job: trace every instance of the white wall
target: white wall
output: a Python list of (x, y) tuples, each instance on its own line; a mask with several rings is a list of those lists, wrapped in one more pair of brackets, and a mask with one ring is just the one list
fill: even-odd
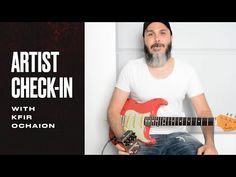
[[(115, 48), (116, 36), (115, 23), (85, 23), (85, 154), (100, 154), (102, 150), (103, 146), (108, 139), (108, 127), (106, 115), (106, 111), (111, 97), (115, 82), (116, 78), (116, 63)], [(111, 148), (110, 144), (106, 150), (110, 152), (109, 147)]]
[[(85, 154), (100, 154), (101, 150), (107, 139), (108, 126), (106, 120), (106, 111), (115, 82), (118, 73), (125, 63), (129, 60), (137, 58), (143, 55), (142, 32), (142, 23), (86, 23), (85, 28), (85, 91), (86, 89), (85, 99)], [(236, 64), (236, 23), (171, 23), (173, 33), (174, 37), (173, 42), (173, 57), (180, 60), (190, 63), (196, 69), (205, 89), (206, 95), (210, 106), (214, 115), (222, 113), (236, 113), (234, 107), (236, 84), (233, 79), (236, 77), (236, 72), (235, 68)], [(217, 148), (220, 154), (236, 154), (236, 134), (232, 132), (228, 133), (223, 133), (221, 128), (216, 128), (216, 132), (215, 139)], [(203, 141), (202, 134), (199, 133), (199, 129), (192, 129), (190, 130), (199, 140)], [(105, 149), (105, 154), (113, 154), (115, 151), (111, 144)], [(190, 107), (187, 107), (188, 114), (192, 114)]]

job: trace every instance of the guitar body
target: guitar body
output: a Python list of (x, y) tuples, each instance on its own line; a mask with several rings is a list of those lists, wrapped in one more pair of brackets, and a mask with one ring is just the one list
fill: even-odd
[[(132, 99), (128, 99), (123, 107), (121, 111), (121, 114), (122, 124), (125, 131), (130, 130), (132, 130), (140, 141), (146, 144), (155, 144), (156, 140), (149, 135), (150, 130), (151, 126), (145, 126), (144, 123), (144, 118), (146, 117), (153, 116), (157, 116), (157, 112), (160, 106), (169, 104), (167, 102), (167, 101), (161, 98), (156, 98), (158, 99), (153, 99), (144, 103), (138, 103), (134, 100)], [(109, 135), (110, 139), (115, 136), (114, 135), (114, 134), (110, 128)], [(112, 140), (113, 144), (117, 144), (114, 140), (113, 142)]]

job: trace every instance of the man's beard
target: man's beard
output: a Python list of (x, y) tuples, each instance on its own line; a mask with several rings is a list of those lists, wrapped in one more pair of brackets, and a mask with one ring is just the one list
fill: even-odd
[[(161, 55), (156, 52), (153, 54), (150, 53), (146, 45), (144, 45), (145, 56), (147, 64), (152, 66), (155, 67), (162, 67), (168, 60), (171, 57), (172, 43), (171, 41), (167, 46), (166, 52), (163, 54), (161, 54)], [(154, 46), (159, 47), (157, 46), (162, 47), (163, 47), (163, 44), (158, 44), (156, 43), (151, 46), (152, 47), (156, 47)]]

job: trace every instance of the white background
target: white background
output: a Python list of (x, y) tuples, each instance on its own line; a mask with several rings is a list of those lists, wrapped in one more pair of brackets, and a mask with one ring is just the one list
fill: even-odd
[[(142, 29), (142, 23), (86, 23), (85, 26), (85, 154), (100, 154), (104, 145), (108, 139), (108, 128), (106, 112), (119, 71), (127, 61), (143, 56)], [(171, 23), (173, 34), (173, 50), (172, 55), (175, 59), (182, 60), (192, 65), (196, 70), (203, 84), (208, 102), (212, 110), (214, 116), (224, 113), (236, 113), (234, 106), (236, 85), (235, 81), (236, 75), (236, 23)], [(220, 128), (216, 127), (215, 141), (219, 154), (236, 154), (236, 136), (235, 132), (230, 132), (226, 133)], [(203, 138), (198, 128), (190, 129), (190, 132), (203, 142)], [(103, 154), (115, 154), (116, 152), (112, 145), (108, 144)], [(185, 107), (187, 115), (193, 115), (191, 107), (187, 106)]]

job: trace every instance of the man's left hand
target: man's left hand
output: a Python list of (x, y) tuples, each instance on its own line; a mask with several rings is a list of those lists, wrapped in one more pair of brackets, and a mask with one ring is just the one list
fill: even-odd
[(198, 149), (197, 155), (218, 155), (218, 153), (214, 145), (210, 144), (212, 145), (206, 144), (204, 145), (199, 148)]

